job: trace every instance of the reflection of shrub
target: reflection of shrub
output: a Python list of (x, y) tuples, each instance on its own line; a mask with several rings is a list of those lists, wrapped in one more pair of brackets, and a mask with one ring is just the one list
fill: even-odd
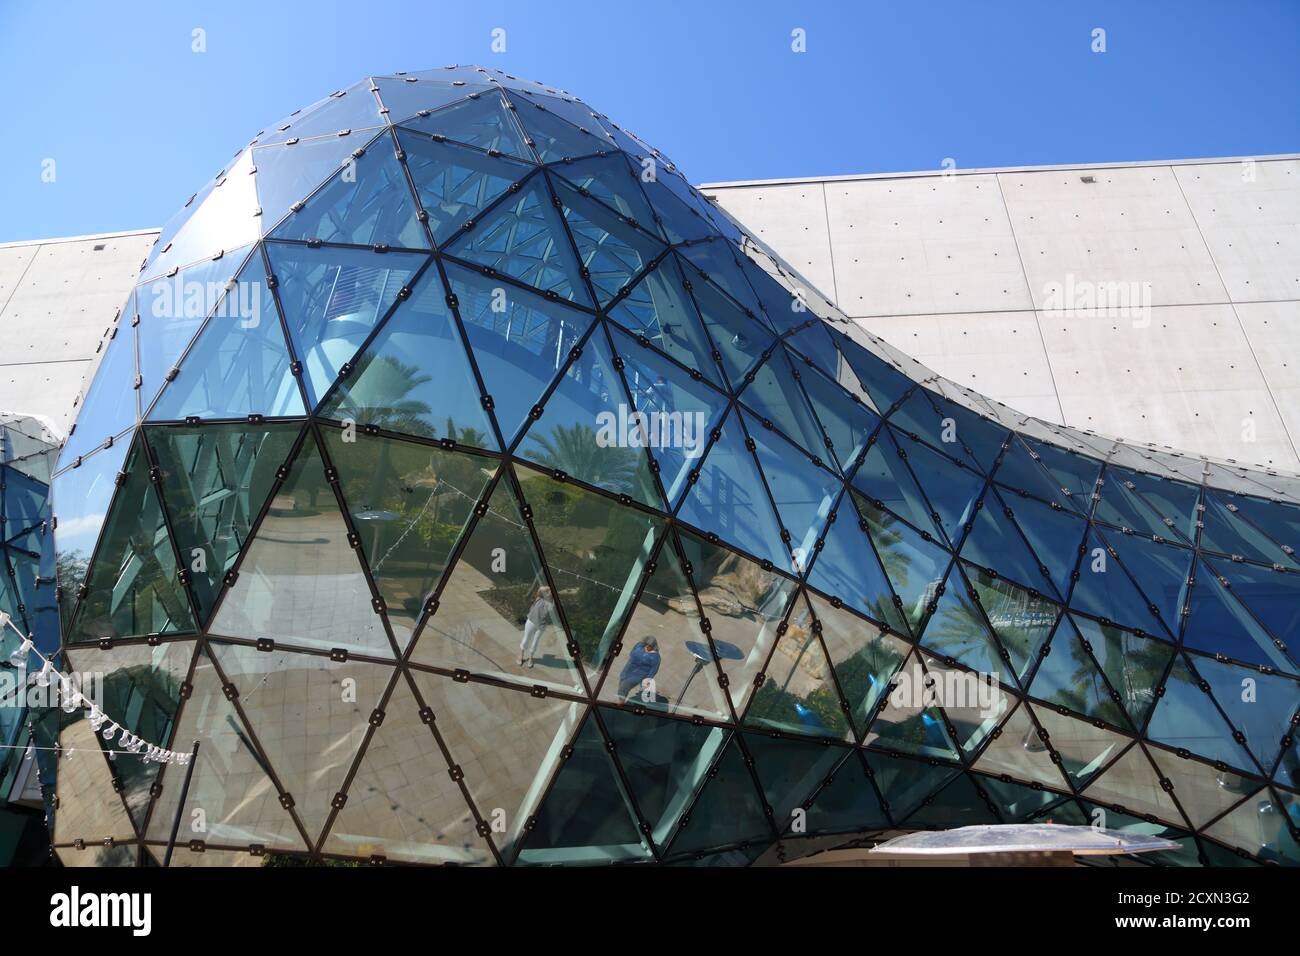
[[(801, 728), (813, 733), (827, 733), (839, 737), (846, 728), (845, 719), (840, 709), (839, 700), (829, 686), (822, 685), (803, 698), (781, 688), (773, 681), (769, 680), (756, 692), (745, 719), (747, 723), (758, 721), (790, 727)], [(818, 727), (816, 721), (798, 713), (795, 707), (796, 702), (811, 711), (822, 725)]]

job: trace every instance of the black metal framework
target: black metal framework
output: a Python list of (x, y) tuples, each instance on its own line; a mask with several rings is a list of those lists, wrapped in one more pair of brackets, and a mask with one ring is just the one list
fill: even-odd
[[(132, 731), (203, 742), (191, 796), (179, 806), (177, 774), (118, 755), (57, 800), (52, 828), (58, 849), (165, 847), (164, 824), (182, 810), (199, 811), (188, 862), (251, 860), (268, 854), (397, 863), (741, 863), (890, 830), (1046, 819), (1159, 829), (1183, 846), (1158, 863), (1300, 862), (1300, 669), (1287, 645), (1300, 614), (1300, 481), (1127, 445), (1017, 415), (923, 370), (844, 318), (801, 278), (696, 192), (665, 157), (571, 97), (488, 70), (452, 69), (371, 79), (330, 97), (255, 141), (164, 230), (111, 342), (55, 479), (55, 513), (93, 548), (58, 540), (68, 666), (106, 672), (121, 701), (148, 701)], [(599, 438), (600, 415), (694, 415), (697, 444), (654, 445), (644, 417), (613, 444)], [(222, 294), (197, 316), (146, 309), (166, 281), (216, 277)], [(996, 686), (995, 709), (905, 693), (910, 673), (937, 686), (975, 676)], [(234, 327), (230, 301), (266, 303), (269, 321)], [(82, 722), (50, 715), (50, 738), (76, 737)], [(239, 176), (254, 179), (257, 208), (244, 208)]]

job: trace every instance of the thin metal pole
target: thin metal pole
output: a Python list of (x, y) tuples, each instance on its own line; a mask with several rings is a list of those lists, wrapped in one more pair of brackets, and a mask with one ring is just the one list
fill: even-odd
[(195, 739), (191, 752), (180, 794), (177, 808), (175, 813), (163, 862), (163, 868), (169, 867), (178, 834), (182, 813), (183, 813), (199, 747), (199, 741)]

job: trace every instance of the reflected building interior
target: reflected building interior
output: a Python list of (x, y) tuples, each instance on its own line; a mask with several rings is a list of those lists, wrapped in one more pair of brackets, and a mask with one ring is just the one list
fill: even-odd
[(668, 158), (569, 94), (487, 69), (460, 67), (364, 79), (264, 130), (165, 227), (110, 335), (53, 480), (61, 623), (67, 667), (105, 673), (105, 711), (139, 737), (181, 750), (202, 742), (184, 807), (180, 771), (111, 750), (80, 713), (48, 712), (40, 727), (50, 747), (78, 751), (48, 783), (55, 850), (65, 865), (127, 865), (159, 859), (180, 810), (179, 864), (255, 865), (301, 857), (457, 865), (641, 864), (736, 865), (782, 860), (903, 830), (1049, 820), (1165, 835), (1181, 848), (1137, 860), (1170, 865), (1300, 863), (1300, 669), (1294, 648), (1300, 602), (1300, 478), (1129, 445), (1021, 415), (937, 376), (849, 321), (787, 265), (691, 187)]

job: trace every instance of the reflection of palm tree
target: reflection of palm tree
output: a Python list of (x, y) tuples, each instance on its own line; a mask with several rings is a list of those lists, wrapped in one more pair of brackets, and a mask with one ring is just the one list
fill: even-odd
[(344, 389), (338, 405), (341, 410), (387, 430), (412, 434), (426, 434), (430, 431), (427, 417), (433, 411), (427, 403), (406, 397), (411, 393), (432, 380), (431, 375), (423, 374), (417, 366), (404, 364), (392, 356), (369, 354), (360, 359), (357, 371), (353, 373), (353, 381), (362, 386), (368, 385), (374, 388), (373, 399), (365, 401), (365, 409), (359, 407), (350, 390)]
[(539, 463), (547, 467), (561, 470), (591, 484), (619, 487), (626, 487), (632, 484), (637, 468), (636, 453), (627, 448), (598, 446), (596, 429), (584, 424), (576, 424), (572, 426), (556, 425), (549, 434), (530, 433), (528, 437), (541, 452), (530, 456)]

